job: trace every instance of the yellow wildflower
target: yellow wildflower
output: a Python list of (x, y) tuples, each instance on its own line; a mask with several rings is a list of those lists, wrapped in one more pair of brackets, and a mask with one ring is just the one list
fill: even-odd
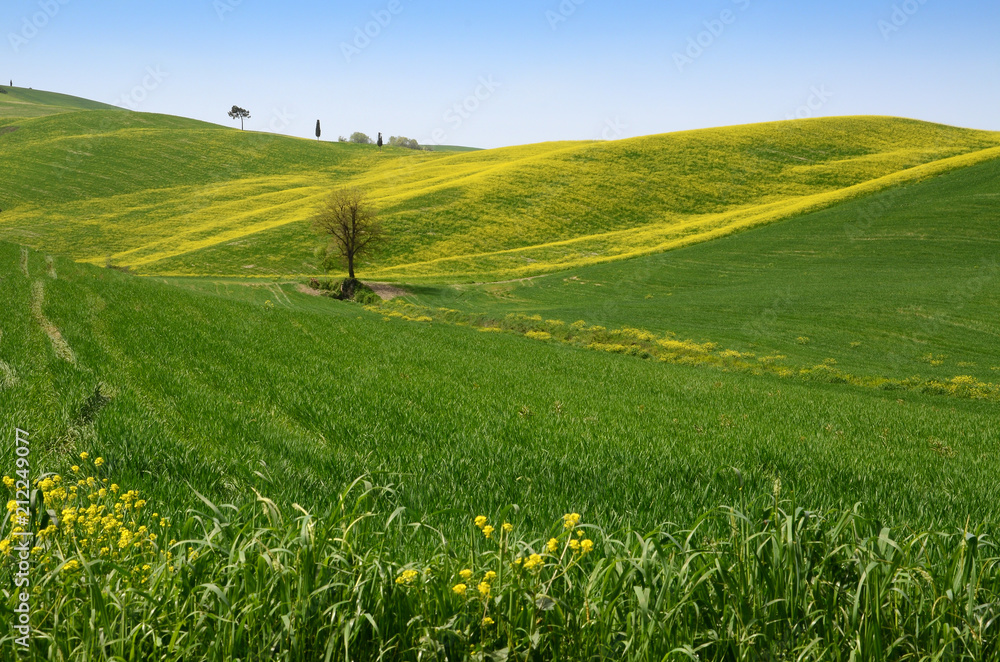
[(497, 577), (497, 573), (493, 571), (488, 571), (484, 577), (484, 581), (488, 583), (492, 583)]
[(482, 597), (489, 597), (490, 592), (491, 588), (490, 583), (482, 582), (478, 584), (477, 590)]
[(575, 539), (571, 539), (568, 543), (568, 547), (575, 552), (580, 549), (580, 541)]
[(559, 545), (559, 541), (555, 538), (551, 538), (546, 544), (546, 548), (548, 552), (553, 553), (557, 551)]
[(469, 569), (462, 569), (459, 574), (463, 579), (467, 580), (471, 578), (473, 574), (473, 571)]
[(467, 585), (463, 583), (459, 583), (452, 588), (453, 592), (460, 596), (465, 596), (467, 589)]
[(8, 476), (4, 476), (3, 481), (4, 485), (9, 489), (13, 489), (16, 483), (14, 479)]
[(409, 569), (404, 571), (396, 578), (396, 584), (401, 585), (410, 585), (417, 578), (419, 574), (416, 570)]
[(71, 469), (74, 473), (78, 473), (80, 471), (80, 467), (77, 465), (73, 465), (71, 468)]
[(490, 617), (486, 616), (482, 621), (482, 626), (487, 627), (494, 625), (494, 620)]
[(536, 554), (531, 554), (527, 560), (523, 564), (526, 569), (531, 570), (541, 565), (542, 565), (543, 561), (540, 555)]
[(565, 529), (572, 529), (576, 527), (582, 517), (577, 513), (571, 513), (563, 516)]
[(489, 539), (494, 531), (495, 530), (493, 526), (488, 525), (482, 528), (482, 530), (486, 538)]
[(482, 530), (486, 526), (487, 520), (486, 516), (479, 515), (474, 520), (475, 525)]
[(592, 540), (588, 539), (584, 539), (581, 543), (581, 548), (584, 554), (591, 552), (593, 550), (594, 544)]
[(511, 523), (505, 522), (502, 526), (503, 531), (509, 533), (513, 530), (513, 526)]
[(63, 567), (63, 571), (68, 572), (72, 572), (79, 569), (81, 564), (76, 560), (74, 559), (67, 562)]
[(97, 457), (94, 461), (95, 466), (99, 467), (103, 465), (105, 460), (101, 457)]
[(81, 460), (85, 460), (88, 459), (89, 455), (87, 452), (81, 452), (79, 456)]

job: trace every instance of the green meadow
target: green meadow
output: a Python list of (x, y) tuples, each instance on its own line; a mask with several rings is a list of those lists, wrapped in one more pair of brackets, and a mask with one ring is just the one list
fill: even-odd
[[(997, 135), (887, 118), (843, 118), (694, 132), (607, 143), (563, 143), (469, 152), (410, 152), (252, 134), (183, 119), (110, 110), (16, 88), (0, 99), (3, 190), (0, 194), (0, 408), (5, 430), (29, 430), (31, 451), (35, 659), (70, 660), (754, 660), (995, 660), (1000, 653), (1000, 559), (993, 542), (1000, 520), (998, 370)], [(360, 275), (394, 280), (410, 294), (374, 307), (332, 300), (308, 288), (306, 276), (319, 275), (308, 219), (318, 197), (341, 183), (368, 188), (395, 240)], [(15, 523), (9, 513), (0, 530), (0, 620), (15, 619)], [(0, 473), (17, 482), (15, 446), (3, 444)], [(12, 655), (14, 632), (0, 630), (0, 649)], [(834, 368), (859, 380), (828, 378)]]

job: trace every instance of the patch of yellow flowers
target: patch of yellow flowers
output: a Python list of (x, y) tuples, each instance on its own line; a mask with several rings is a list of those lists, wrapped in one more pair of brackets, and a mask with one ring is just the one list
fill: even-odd
[[(121, 493), (119, 485), (86, 473), (79, 465), (71, 465), (72, 478), (68, 479), (58, 474), (48, 475), (36, 480), (33, 487), (41, 493), (44, 510), (49, 516), (41, 519), (46, 525), (36, 532), (33, 554), (42, 568), (51, 569), (59, 564), (59, 557), (79, 549), (84, 558), (107, 558), (130, 565), (140, 580), (144, 580), (151, 566), (146, 562), (155, 552), (156, 533), (149, 529), (149, 525), (166, 527), (170, 522), (156, 513), (146, 516), (147, 503), (135, 489)], [(25, 529), (19, 526), (11, 529), (7, 536), (0, 541), (0, 561), (10, 557), (15, 534)], [(96, 474), (106, 463), (101, 456), (90, 461), (90, 454), (86, 451), (79, 453), (79, 461), (90, 464)], [(78, 559), (69, 559), (59, 569), (60, 573), (71, 574), (83, 569)], [(5, 475), (2, 482), (8, 490), (13, 490), (17, 481)], [(17, 508), (17, 501), (10, 500), (6, 509), (13, 513)]]

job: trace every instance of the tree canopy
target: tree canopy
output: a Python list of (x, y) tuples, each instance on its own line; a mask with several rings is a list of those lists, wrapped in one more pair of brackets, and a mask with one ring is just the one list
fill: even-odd
[(241, 131), (244, 127), (244, 119), (250, 118), (251, 116), (249, 111), (245, 109), (238, 106), (234, 105), (228, 113), (229, 117), (233, 119), (240, 119), (241, 123)]

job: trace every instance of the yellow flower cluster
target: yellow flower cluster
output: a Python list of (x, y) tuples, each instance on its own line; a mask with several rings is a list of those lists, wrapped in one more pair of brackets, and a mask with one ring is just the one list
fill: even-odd
[(563, 516), (564, 524), (564, 529), (573, 529), (579, 524), (581, 517), (578, 513), (571, 513)]
[(538, 554), (531, 554), (523, 563), (523, 567), (528, 570), (532, 570), (542, 565), (543, 561), (542, 557)]
[[(490, 539), (495, 531), (495, 528), (491, 525), (487, 524), (487, 517), (481, 515), (474, 518), (474, 523), (483, 533), (486, 538)], [(510, 532), (513, 527), (509, 523), (505, 523), (502, 525), (504, 532)]]
[(402, 585), (407, 586), (412, 584), (416, 580), (419, 575), (418, 571), (410, 569), (403, 571), (394, 582), (398, 585)]
[[(122, 563), (136, 562), (133, 571), (138, 572), (149, 564), (140, 563), (153, 553), (157, 535), (141, 522), (140, 513), (148, 503), (136, 491), (131, 490), (116, 498), (120, 488), (117, 484), (110, 484), (108, 479), (85, 475), (78, 464), (72, 466), (76, 481), (67, 485), (61, 475), (50, 475), (35, 481), (35, 487), (40, 491), (46, 511), (57, 513), (46, 527), (36, 533), (37, 551), (42, 566), (48, 566), (56, 560), (51, 553), (57, 547), (66, 550), (80, 549), (86, 557), (108, 557)], [(61, 571), (68, 574), (81, 568), (81, 563), (74, 558), (63, 564)], [(8, 557), (12, 546), (12, 538), (0, 541), (0, 554)], [(97, 469), (105, 464), (104, 458), (96, 457), (90, 463)], [(170, 522), (153, 514), (153, 520), (166, 527)], [(85, 451), (78, 456), (82, 462), (88, 463), (91, 455)], [(12, 490), (14, 481), (4, 478), (3, 484)], [(8, 503), (8, 509), (17, 508), (15, 501)]]

